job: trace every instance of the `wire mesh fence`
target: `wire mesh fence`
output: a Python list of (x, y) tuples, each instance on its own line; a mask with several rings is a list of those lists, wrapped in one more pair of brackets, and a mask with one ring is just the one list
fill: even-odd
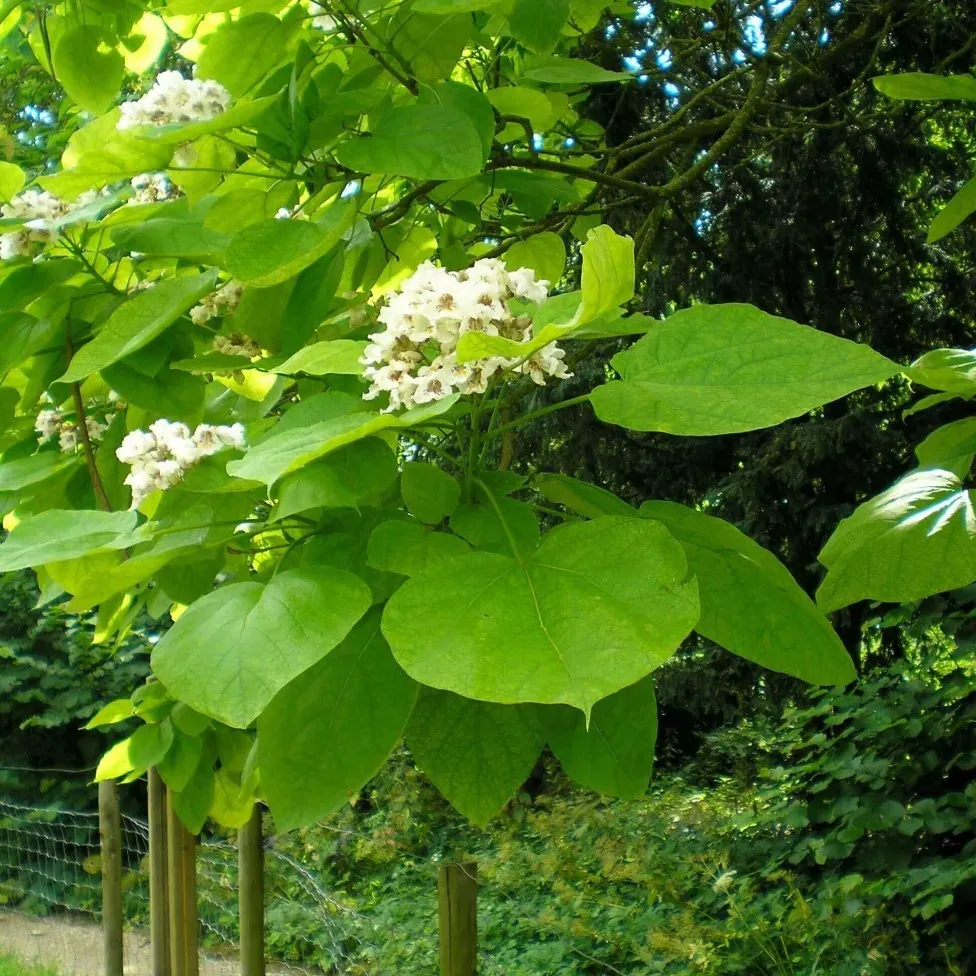
[[(265, 817), (263, 842), (264, 926), (268, 973), (300, 972), (330, 976), (401, 976), (438, 971), (438, 870), (450, 858), (466, 850), (480, 861), (478, 922), (482, 940), (478, 972), (484, 976), (511, 976), (515, 972), (610, 972), (604, 963), (586, 964), (623, 918), (647, 909), (646, 900), (605, 909), (613, 917), (568, 933), (567, 924), (582, 911), (573, 881), (551, 877), (551, 898), (530, 904), (524, 899), (525, 871), (547, 877), (554, 869), (548, 848), (534, 851), (532, 843), (507, 840), (503, 852), (492, 847), (491, 835), (460, 832), (429, 833), (400, 801), (378, 796), (358, 811), (349, 806), (325, 821), (284, 835), (274, 835), (272, 819)], [(80, 778), (66, 803), (62, 791), (51, 791), (52, 800), (0, 797), (0, 949), (50, 966), (58, 976), (104, 976), (106, 959), (101, 928), (102, 884), (98, 813), (70, 807), (95, 804), (96, 790)], [(240, 976), (239, 889), (237, 833), (213, 827), (200, 838), (196, 849), (197, 911), (202, 976)], [(121, 882), (124, 929), (124, 973), (145, 976), (153, 971), (149, 924), (149, 830), (143, 785), (121, 787)], [(616, 966), (629, 976), (647, 969)], [(562, 919), (561, 936), (553, 928)]]
[[(0, 798), (0, 949), (54, 967), (60, 976), (87, 976), (104, 973), (101, 937), (101, 862), (98, 814), (49, 805), (29, 805)], [(287, 943), (268, 938), (269, 955), (285, 956), (280, 967), (312, 973), (333, 972), (347, 967), (353, 947), (360, 947), (371, 926), (359, 913), (332, 897), (316, 872), (290, 855), (270, 847), (265, 850), (266, 926), (272, 933), (287, 929)], [(238, 912), (238, 854), (236, 844), (228, 837), (203, 836), (197, 849), (198, 913), (203, 976), (224, 976), (238, 971), (234, 953), (239, 943)], [(126, 927), (124, 959), (126, 973), (151, 972), (149, 937), (149, 829), (146, 820), (125, 813), (121, 816), (123, 913)]]

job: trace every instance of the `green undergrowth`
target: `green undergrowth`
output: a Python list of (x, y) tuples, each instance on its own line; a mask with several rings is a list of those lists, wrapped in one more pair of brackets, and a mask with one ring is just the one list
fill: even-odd
[[(641, 801), (612, 801), (579, 791), (549, 762), (514, 804), (484, 832), (464, 824), (404, 756), (330, 823), (273, 838), (273, 847), (312, 869), (330, 894), (337, 935), (324, 941), (286, 900), (272, 899), (269, 906), (269, 949), (274, 955), (357, 976), (416, 976), (437, 971), (437, 863), (459, 858), (478, 862), (481, 967), (484, 976), (539, 976), (565, 973), (688, 976), (701, 973), (788, 976), (961, 976), (971, 951), (964, 921), (973, 908), (976, 794), (969, 771), (976, 759), (973, 723), (976, 696), (971, 662), (943, 655), (870, 673), (853, 689), (817, 692), (769, 732), (729, 730), (708, 743), (700, 765), (659, 776)], [(736, 779), (712, 774), (727, 752), (729, 771), (751, 734), (757, 775)]]
[(56, 970), (24, 961), (16, 956), (0, 951), (0, 976), (58, 976)]

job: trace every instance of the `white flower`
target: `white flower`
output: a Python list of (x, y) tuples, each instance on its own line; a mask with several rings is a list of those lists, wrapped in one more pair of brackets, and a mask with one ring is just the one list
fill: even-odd
[[(31, 189), (13, 197), (9, 202), (0, 206), (0, 214), (5, 218), (17, 219), (33, 222), (53, 221), (67, 214), (71, 208), (69, 204), (57, 197), (45, 191), (40, 191)], [(86, 201), (80, 200), (74, 206), (83, 205)]]
[(132, 178), (130, 182), (134, 192), (128, 203), (129, 205), (146, 204), (168, 200), (180, 195), (180, 190), (169, 179), (165, 173), (158, 172), (156, 173), (144, 173)]
[(38, 443), (43, 444), (47, 442), (59, 434), (62, 421), (62, 415), (58, 410), (52, 409), (47, 409), (41, 411), (36, 417), (34, 429), (39, 434)]
[(30, 256), (33, 250), (32, 245), (32, 237), (29, 231), (23, 230), (0, 235), (0, 260), (10, 260), (17, 257)]
[(243, 450), (246, 445), (246, 435), (242, 424), (238, 423), (228, 426), (217, 426), (215, 429), (217, 436), (223, 445), (239, 450)]
[(70, 204), (45, 191), (27, 190), (0, 207), (0, 217), (25, 221), (25, 228), (0, 235), (0, 259), (5, 260), (33, 254), (39, 246), (57, 239), (57, 230), (51, 226), (52, 222), (87, 202), (80, 198), (75, 204)]
[(199, 304), (190, 309), (189, 315), (194, 324), (203, 325), (212, 318), (225, 316), (233, 314), (239, 304), (243, 294), (243, 285), (232, 279), (218, 290), (204, 297)]
[(116, 127), (121, 130), (144, 125), (161, 125), (208, 120), (224, 112), (229, 106), (231, 99), (230, 93), (220, 84), (211, 80), (185, 79), (178, 71), (164, 71), (158, 75), (151, 89), (139, 99), (121, 104), (121, 115)]
[(213, 345), (213, 350), (218, 353), (235, 356), (240, 356), (253, 360), (261, 355), (260, 346), (251, 338), (241, 333), (232, 333), (228, 335), (219, 335), (214, 338)]
[(188, 470), (201, 460), (229, 446), (241, 449), (246, 445), (243, 425), (224, 426), (198, 425), (193, 432), (183, 423), (160, 419), (151, 424), (149, 431), (136, 430), (126, 435), (116, 453), (119, 460), (132, 467), (124, 482), (132, 491), (132, 508), (137, 508), (153, 490), (165, 490), (180, 483)]
[[(73, 453), (82, 443), (77, 424), (73, 421), (64, 419), (60, 412), (54, 408), (40, 411), (35, 421), (35, 429), (39, 434), (38, 443), (43, 444), (57, 436), (60, 449), (63, 453)], [(86, 417), (86, 423), (89, 439), (93, 441), (100, 441), (107, 429), (107, 423), (103, 424), (92, 417)]]
[(376, 317), (385, 330), (372, 334), (360, 360), (370, 387), (363, 397), (370, 400), (385, 392), (390, 396), (387, 411), (435, 401), (455, 393), (467, 394), (484, 393), (495, 376), (507, 370), (524, 374), (542, 386), (548, 378), (565, 378), (571, 375), (563, 362), (565, 353), (553, 342), (526, 358), (491, 357), (462, 364), (456, 358), (457, 339), (468, 331), (524, 342), (533, 338), (532, 318), (514, 315), (508, 304), (513, 297), (540, 303), (547, 297), (549, 282), (536, 279), (533, 269), (523, 268), (509, 272), (503, 261), (483, 258), (468, 269), (454, 273), (425, 261), (386, 302)]
[(519, 298), (539, 303), (546, 299), (550, 283), (544, 279), (536, 280), (532, 269), (522, 268), (510, 273), (509, 278), (514, 295)]
[(133, 464), (141, 457), (148, 454), (156, 449), (156, 439), (152, 434), (142, 430), (135, 430), (125, 436), (116, 452), (116, 456), (121, 463)]
[(72, 423), (65, 423), (61, 428), (59, 436), (59, 446), (62, 453), (73, 453), (81, 442), (77, 427)]

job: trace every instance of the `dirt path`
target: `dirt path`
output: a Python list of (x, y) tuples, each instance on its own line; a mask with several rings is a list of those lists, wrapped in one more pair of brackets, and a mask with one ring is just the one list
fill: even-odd
[[(104, 976), (102, 932), (98, 925), (64, 917), (34, 917), (12, 912), (0, 912), (0, 949), (14, 954), (27, 961), (40, 963), (55, 969), (60, 976)], [(138, 929), (125, 934), (124, 965), (126, 976), (149, 976), (152, 970), (148, 930)], [(240, 970), (236, 958), (202, 954), (200, 964), (200, 976), (239, 976)], [(280, 966), (267, 968), (272, 976), (293, 976), (304, 971)]]

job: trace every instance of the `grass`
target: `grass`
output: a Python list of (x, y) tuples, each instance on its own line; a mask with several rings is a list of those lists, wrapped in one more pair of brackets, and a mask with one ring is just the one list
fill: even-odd
[(0, 951), (0, 976), (59, 976), (54, 969), (25, 962), (17, 956), (10, 955)]

